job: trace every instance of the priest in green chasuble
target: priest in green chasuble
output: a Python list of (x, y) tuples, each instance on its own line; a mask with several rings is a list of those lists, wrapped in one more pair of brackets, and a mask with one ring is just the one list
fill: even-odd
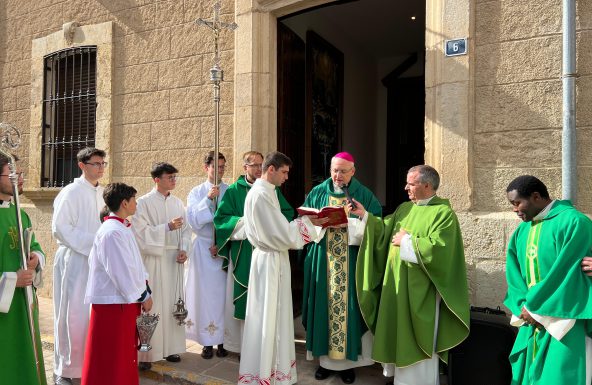
[(408, 171), (405, 189), (411, 201), (401, 204), (392, 215), (381, 218), (366, 212), (363, 205), (356, 203), (358, 207), (351, 212), (368, 220), (359, 255), (356, 279), (361, 311), (368, 326), (374, 334), (372, 359), (383, 364), (385, 376), (394, 376), (394, 385), (439, 385), (439, 359), (447, 363), (448, 351), (459, 344), (468, 336), (470, 313), (463, 243), (458, 220), (448, 201), (435, 195), (441, 181), (436, 170), (428, 165), (414, 166)]
[(512, 385), (590, 385), (592, 381), (592, 280), (581, 272), (580, 264), (585, 272), (592, 266), (588, 257), (592, 254), (592, 221), (585, 215), (574, 208), (569, 200), (551, 200), (546, 185), (534, 176), (524, 175), (513, 180), (506, 189), (508, 199), (519, 218), (523, 221), (514, 232), (508, 244), (506, 272), (508, 290), (504, 303), (512, 312), (511, 324), (520, 328), (509, 358), (512, 366)]
[[(315, 374), (317, 380), (324, 380), (334, 371), (339, 371), (342, 379), (345, 383), (351, 383), (356, 379), (353, 368), (374, 364), (370, 357), (372, 335), (368, 331), (360, 313), (355, 286), (356, 261), (365, 223), (355, 217), (350, 217), (345, 225), (322, 230), (318, 238), (308, 245), (304, 265), (304, 284), (302, 321), (306, 331), (307, 358), (319, 357), (320, 364)], [(380, 216), (382, 211), (380, 203), (371, 191), (360, 183), (354, 176), (356, 170), (353, 156), (346, 152), (340, 152), (332, 158), (330, 171), (331, 177), (311, 190), (303, 206), (319, 209), (326, 206), (347, 206), (349, 196), (362, 203), (373, 215)]]
[[(223, 268), (228, 271), (226, 293), (224, 347), (233, 352), (240, 353), (246, 308), (248, 283), (253, 249), (246, 236), (244, 222), (244, 206), (246, 197), (254, 182), (262, 176), (263, 155), (256, 151), (248, 151), (243, 156), (243, 167), (245, 174), (240, 176), (235, 183), (229, 186), (219, 203), (218, 208), (214, 216), (214, 223), (216, 230), (216, 245), (218, 249), (218, 255), (225, 259), (223, 263)], [(282, 214), (289, 222), (294, 218), (294, 210), (287, 201), (278, 186), (276, 191)]]
[[(2, 366), (2, 379), (0, 383), (8, 384), (46, 385), (46, 376), (39, 332), (37, 296), (33, 295), (33, 314), (39, 371), (37, 371), (35, 355), (28, 320), (25, 287), (30, 286), (39, 286), (41, 282), (41, 271), (45, 263), (45, 257), (33, 234), (30, 246), (30, 255), (26, 271), (21, 268), (21, 255), (19, 250), (18, 229), (15, 207), (11, 200), (13, 194), (12, 187), (9, 177), (10, 172), (7, 157), (0, 155), (0, 331), (0, 362)], [(25, 211), (21, 210), (23, 229), (31, 229), (31, 220)], [(20, 173), (17, 188), (22, 189), (23, 177)]]

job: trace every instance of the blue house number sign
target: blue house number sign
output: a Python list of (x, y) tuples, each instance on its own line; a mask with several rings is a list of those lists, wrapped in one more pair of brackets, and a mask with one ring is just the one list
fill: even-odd
[(467, 52), (467, 38), (458, 39), (448, 40), (445, 41), (445, 56), (452, 56), (465, 55)]

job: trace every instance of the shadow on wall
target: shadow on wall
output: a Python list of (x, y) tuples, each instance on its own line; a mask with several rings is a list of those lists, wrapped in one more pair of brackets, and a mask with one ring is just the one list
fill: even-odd
[(508, 314), (510, 313), (508, 309), (503, 304), (507, 289), (507, 285), (505, 273), (505, 255), (503, 260), (491, 260), (481, 261), (476, 264), (467, 264), (469, 288), (469, 297), (472, 306), (496, 308), (499, 307)]

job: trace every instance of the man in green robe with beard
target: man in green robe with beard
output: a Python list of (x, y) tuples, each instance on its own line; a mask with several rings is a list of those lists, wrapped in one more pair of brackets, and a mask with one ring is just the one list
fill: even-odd
[[(30, 255), (26, 271), (21, 268), (21, 255), (19, 249), (18, 230), (15, 207), (11, 200), (13, 194), (12, 185), (9, 179), (8, 157), (0, 154), (0, 335), (0, 360), (2, 367), (2, 384), (21, 384), (46, 385), (46, 376), (39, 332), (37, 297), (33, 288), (33, 315), (38, 366), (36, 366), (33, 344), (28, 320), (25, 287), (33, 285), (39, 285), (41, 281), (41, 270), (44, 264), (45, 257), (33, 235), (30, 247)], [(23, 229), (31, 229), (31, 222), (27, 214), (21, 209)], [(20, 173), (18, 183), (19, 192), (22, 190), (23, 177)]]
[[(348, 384), (355, 380), (354, 367), (373, 365), (370, 355), (372, 336), (367, 330), (360, 313), (355, 286), (356, 261), (365, 223), (353, 217), (348, 219), (349, 224), (323, 230), (318, 239), (308, 245), (304, 266), (304, 284), (302, 321), (306, 331), (307, 358), (318, 357), (320, 362), (315, 374), (317, 380), (324, 380), (334, 371), (339, 371), (343, 381)], [(331, 161), (331, 177), (310, 191), (303, 206), (318, 209), (328, 206), (347, 206), (349, 196), (357, 200), (376, 216), (380, 216), (382, 211), (381, 205), (372, 192), (353, 177), (356, 170), (353, 156), (345, 151), (335, 155)]]
[(509, 358), (512, 366), (512, 385), (591, 385), (592, 347), (592, 281), (580, 271), (580, 263), (586, 272), (590, 267), (586, 262), (586, 255), (592, 255), (592, 221), (573, 207), (570, 201), (551, 200), (546, 186), (534, 176), (524, 175), (513, 180), (506, 189), (508, 199), (513, 206), (513, 210), (523, 222), (517, 227), (508, 244), (506, 271), (508, 290), (504, 303), (512, 312), (512, 325), (519, 326), (518, 335)]
[[(246, 238), (243, 219), (245, 198), (252, 185), (262, 174), (263, 155), (255, 151), (248, 151), (243, 156), (243, 166), (245, 174), (240, 176), (236, 182), (229, 186), (220, 202), (214, 217), (214, 223), (216, 231), (216, 245), (218, 249), (218, 254), (225, 259), (222, 267), (228, 271), (228, 279), (231, 280), (227, 286), (227, 302), (233, 301), (226, 305), (231, 314), (227, 314), (225, 318), (225, 338), (224, 345), (227, 350), (239, 353), (242, 339), (242, 324), (244, 324), (246, 308), (248, 283), (253, 247)], [(282, 194), (279, 188), (276, 189), (282, 213), (288, 221), (294, 220), (294, 210)]]
[[(401, 204), (394, 213), (382, 219), (372, 215), (367, 215), (367, 227), (358, 257), (357, 286), (360, 305), (364, 319), (374, 334), (373, 359), (384, 364), (384, 376), (394, 376), (394, 384), (417, 385), (439, 385), (439, 359), (447, 363), (448, 351), (459, 344), (468, 336), (470, 312), (463, 245), (459, 222), (448, 200), (436, 196), (440, 179), (436, 170), (426, 164), (409, 169), (405, 188), (411, 201)], [(364, 208), (360, 206), (351, 212), (362, 217), (366, 216)]]

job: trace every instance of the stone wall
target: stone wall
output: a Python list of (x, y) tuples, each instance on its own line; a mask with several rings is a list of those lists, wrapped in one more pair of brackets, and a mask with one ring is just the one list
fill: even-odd
[[(561, 197), (562, 66), (562, 3), (551, 0), (517, 2), (504, 0), (497, 1), (477, 1), (475, 9), (475, 123), (473, 142), (475, 195), (472, 209), (480, 211), (508, 211), (504, 190), (511, 178), (524, 173), (531, 173), (540, 177), (549, 187), (554, 197)], [(592, 212), (592, 196), (590, 191), (592, 176), (592, 158), (591, 151), (592, 117), (589, 105), (592, 88), (592, 29), (592, 3), (579, 0), (577, 10), (577, 80), (578, 182), (578, 207), (588, 213)]]
[[(474, 4), (474, 126), (472, 138), (473, 167), (472, 172), (473, 199), (470, 211), (459, 214), (465, 241), (472, 303), (483, 306), (496, 306), (501, 304), (506, 289), (505, 276), (505, 250), (509, 237), (519, 222), (511, 211), (505, 195), (505, 188), (514, 177), (526, 173), (536, 175), (548, 185), (552, 197), (561, 198), (562, 63), (562, 3), (550, 0), (517, 2), (507, 0), (481, 1)], [(589, 101), (592, 90), (592, 57), (590, 50), (592, 43), (592, 3), (579, 0), (577, 8), (577, 77), (578, 185), (578, 208), (587, 213), (592, 213), (592, 197), (590, 193), (592, 180), (592, 115), (589, 111)]]
[[(34, 1), (30, 0), (7, 0), (0, 3), (0, 119), (17, 125), (23, 131), (23, 142), (19, 151), (25, 172), (39, 167), (29, 165), (29, 133), (39, 131), (38, 120), (31, 118), (31, 112), (41, 101), (32, 99), (32, 68), (44, 64), (32, 62), (32, 41), (61, 31), (63, 23), (77, 21), (83, 27), (112, 21), (113, 42), (110, 123), (101, 139), (109, 149), (110, 175), (109, 181), (122, 181), (134, 185), (141, 196), (153, 186), (148, 172), (155, 161), (167, 161), (179, 168), (181, 177), (176, 194), (184, 200), (191, 188), (205, 179), (202, 163), (204, 155), (213, 148), (214, 116), (213, 88), (209, 81), (209, 69), (213, 64), (213, 35), (208, 28), (193, 23), (199, 17), (208, 19), (212, 17), (214, 0), (200, 1), (181, 1), (131, 0), (127, 1), (71, 0)], [(232, 165), (233, 142), (234, 38), (231, 32), (223, 32), (220, 39), (221, 63), (225, 77), (221, 90), (221, 124), (220, 136), (221, 150)], [(51, 238), (52, 192), (44, 191), (28, 191), (23, 198), (23, 205), (32, 217), (37, 237), (48, 256), (48, 266), (52, 265), (56, 245)], [(234, 20), (234, 1), (222, 0), (221, 20), (228, 21)], [(41, 295), (52, 295), (51, 268), (48, 267)], [(39, 176), (28, 173), (25, 183), (28, 190), (39, 187)], [(226, 181), (233, 180), (231, 166)]]
[[(553, 197), (561, 196), (561, 3), (549, 0), (515, 2), (510, 0), (449, 0), (427, 2), (426, 55), (426, 160), (442, 171), (442, 195), (450, 198), (458, 212), (465, 242), (472, 303), (481, 306), (500, 306), (505, 290), (505, 246), (518, 221), (506, 201), (504, 190), (509, 180), (522, 173), (535, 173), (549, 185)], [(197, 17), (211, 18), (213, 1), (149, 0), (108, 1), (102, 0), (7, 0), (0, 2), (0, 119), (23, 128), (23, 144), (20, 152), (25, 170), (35, 169), (28, 166), (31, 128), (38, 122), (31, 118), (31, 107), (40, 101), (31, 99), (32, 77), (32, 41), (60, 31), (63, 23), (77, 20), (83, 27), (112, 21), (113, 44), (110, 128), (106, 140), (110, 149), (111, 180), (132, 183), (142, 194), (150, 188), (149, 166), (157, 160), (168, 160), (179, 167), (181, 175), (177, 195), (184, 198), (192, 186), (204, 180), (200, 160), (213, 145), (213, 100), (207, 72), (213, 59), (211, 33), (193, 23)], [(256, 143), (262, 152), (275, 148), (276, 134), (276, 18), (332, 0), (223, 0), (222, 19), (235, 19), (240, 26), (236, 33), (221, 33), (222, 63), (226, 81), (222, 87), (221, 148), (231, 163), (236, 156)], [(577, 101), (579, 208), (588, 213), (592, 212), (592, 111), (589, 107), (592, 90), (592, 2), (579, 0), (577, 8)], [(29, 192), (23, 201), (34, 222), (37, 235), (51, 262), (56, 247), (50, 233), (52, 195), (46, 192)], [(442, 50), (444, 39), (469, 36), (469, 55), (445, 59)], [(51, 294), (51, 268), (47, 271), (43, 295)], [(26, 186), (35, 187), (37, 176), (27, 175)], [(239, 170), (236, 164), (227, 170), (228, 175)]]

